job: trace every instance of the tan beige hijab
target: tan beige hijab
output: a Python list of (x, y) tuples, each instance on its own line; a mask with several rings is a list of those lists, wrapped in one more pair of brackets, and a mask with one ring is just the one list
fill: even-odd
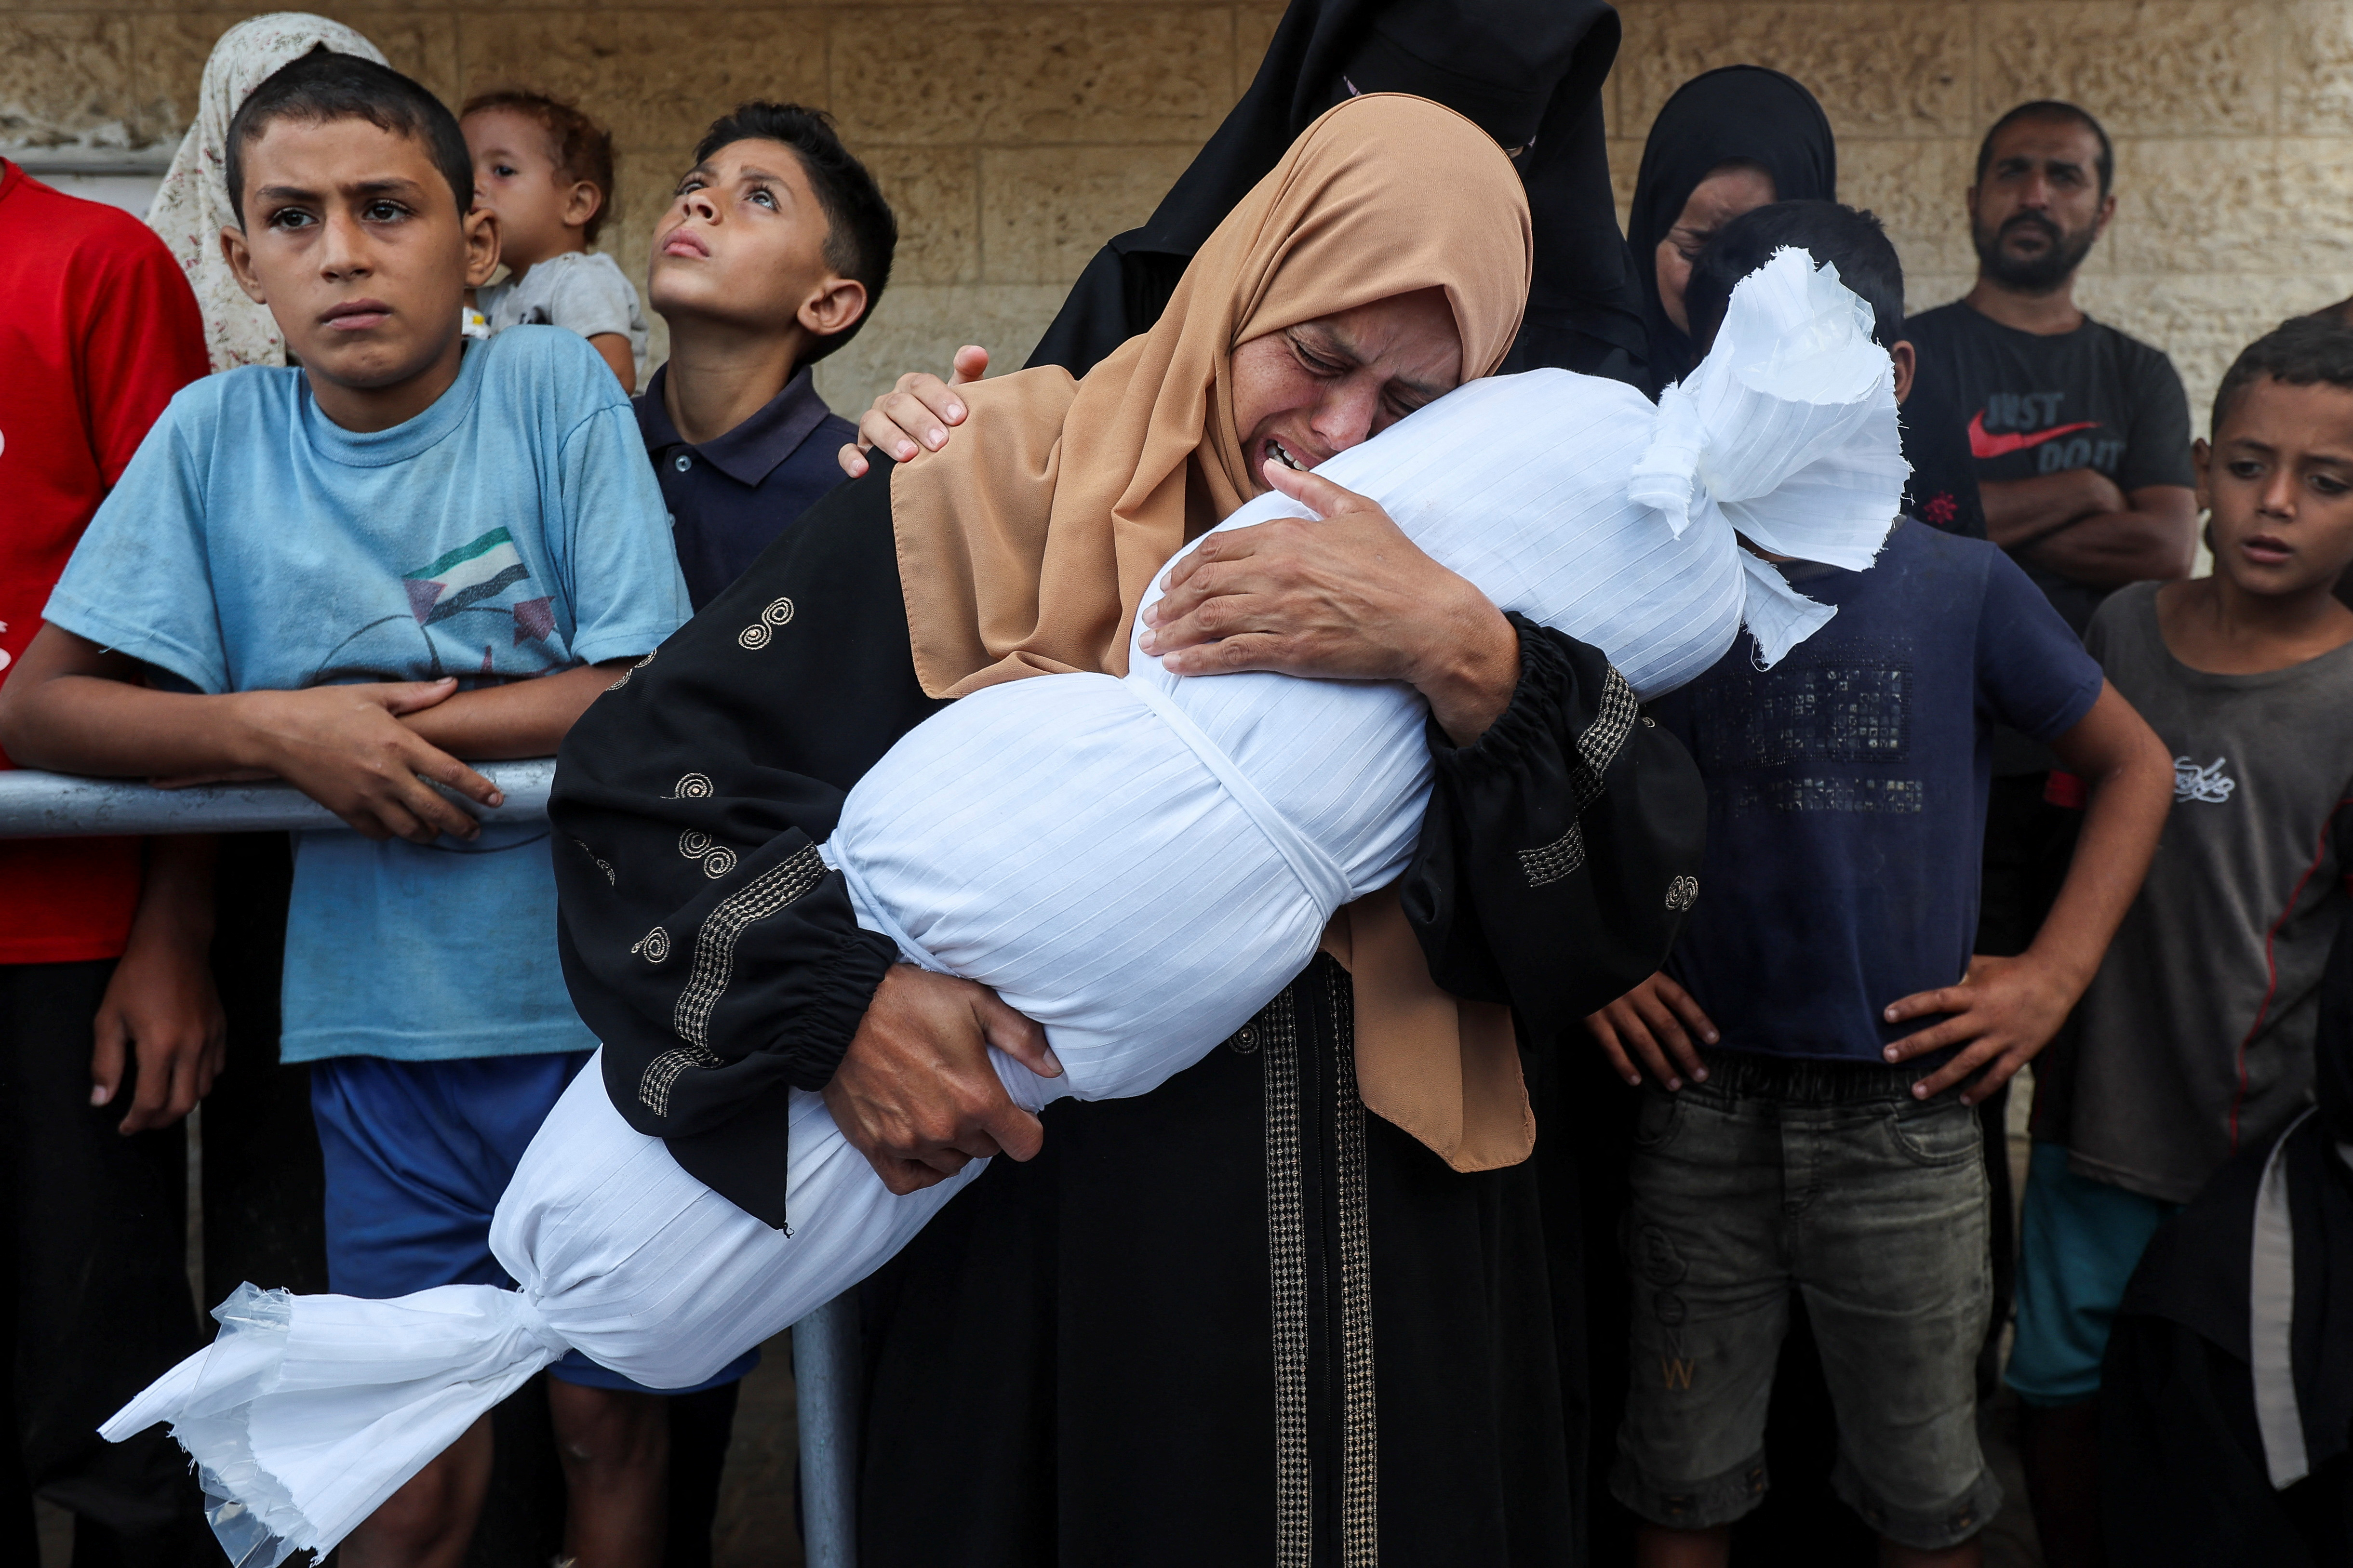
[[(1533, 237), (1521, 181), (1500, 148), (1471, 121), (1430, 101), (1399, 95), (1371, 95), (1344, 102), (1315, 121), (1198, 250), (1155, 327), (1119, 348), (1078, 383), (1057, 366), (1026, 371), (965, 388), (970, 416), (947, 448), (918, 457), (892, 478), (892, 508), (915, 668), (927, 693), (952, 697), (1028, 674), (1080, 670), (1125, 673), (1130, 622), (1154, 572), (1187, 542), (1261, 490), (1235, 429), (1229, 365), (1236, 346), (1271, 331), (1425, 288), (1444, 290), (1460, 332), (1465, 377), (1492, 374), (1514, 341), (1529, 287)], [(1524, 1159), (1534, 1139), (1507, 1014), (1439, 992), (1392, 894), (1371, 896), (1340, 912), (1324, 943), (1354, 978), (1359, 1077), (1366, 1105), (1466, 1171)]]

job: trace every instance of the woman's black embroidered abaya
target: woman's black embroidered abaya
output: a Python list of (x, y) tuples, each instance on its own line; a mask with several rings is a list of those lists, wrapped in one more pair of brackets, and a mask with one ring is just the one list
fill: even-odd
[[(1027, 1165), (999, 1159), (864, 1290), (869, 1365), (860, 1549), (865, 1568), (1368, 1563), (1555, 1564), (1573, 1560), (1580, 1524), (1559, 1404), (1553, 1300), (1533, 1165), (1466, 1175), (1364, 1110), (1355, 1088), (1347, 977), (1320, 957), (1245, 1029), (1148, 1097), (1050, 1107), (1044, 1152)], [(889, 463), (821, 501), (740, 581), (587, 712), (565, 742), (554, 799), (564, 957), (577, 1007), (604, 1041), (607, 1087), (634, 1126), (666, 1138), (683, 1166), (772, 1225), (786, 1223), (786, 1095), (828, 1080), (893, 952), (855, 924), (839, 879), (815, 858), (847, 790), (900, 734), (935, 710), (913, 673), (888, 504)], [(1641, 722), (1607, 755), (1593, 740), (1609, 669), (1598, 651), (1521, 620), (1522, 676), (1508, 712), (1472, 747), (1431, 733), (1438, 782), (1402, 897), (1441, 984), (1461, 995), (1512, 1004), (1542, 1040), (1655, 968), (1679, 920), (1667, 890), (1697, 865), (1703, 812), (1695, 770), (1669, 738)], [(640, 1091), (650, 1068), (683, 1046), (676, 1023), (697, 933), (715, 919), (733, 932), (733, 968), (659, 1115)], [(1553, 843), (1581, 818), (1586, 866), (1536, 887), (1520, 855)]]

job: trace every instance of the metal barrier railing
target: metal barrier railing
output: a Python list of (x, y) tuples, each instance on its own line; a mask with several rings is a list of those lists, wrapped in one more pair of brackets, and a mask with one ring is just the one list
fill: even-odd
[[(341, 826), (335, 816), (290, 785), (266, 782), (160, 790), (143, 783), (85, 778), (28, 770), (0, 771), (0, 839), (12, 838), (327, 829)], [(805, 1551), (809, 1568), (855, 1568), (856, 1474), (861, 1363), (855, 1296), (846, 1293), (794, 1324), (792, 1348), (804, 1505)], [(545, 820), (555, 765), (553, 758), (474, 763), (505, 795), (504, 805), (490, 811), (465, 802), (467, 808), (485, 822), (523, 824)]]
[[(0, 838), (230, 832), (333, 828), (341, 825), (332, 813), (287, 784), (259, 783), (159, 789), (139, 781), (101, 780), (26, 770), (0, 772)], [(474, 764), (505, 795), (505, 804), (491, 811), (467, 803), (467, 809), (487, 823), (529, 823), (545, 820), (555, 764), (552, 758)]]

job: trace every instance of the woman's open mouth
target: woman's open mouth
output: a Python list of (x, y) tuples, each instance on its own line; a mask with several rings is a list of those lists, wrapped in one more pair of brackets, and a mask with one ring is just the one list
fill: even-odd
[(1308, 466), (1296, 459), (1277, 439), (1270, 438), (1263, 443), (1266, 454), (1294, 472), (1308, 472)]

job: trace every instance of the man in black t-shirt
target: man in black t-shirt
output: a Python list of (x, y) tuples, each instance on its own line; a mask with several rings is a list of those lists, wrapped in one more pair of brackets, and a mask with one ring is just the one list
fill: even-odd
[(2012, 552), (2079, 633), (2106, 593), (2128, 582), (2186, 576), (2191, 562), (2196, 527), (2186, 394), (2165, 354), (2084, 315), (2072, 299), (2075, 273), (2114, 212), (2113, 154), (2105, 132), (2086, 111), (2047, 100), (2016, 108), (1996, 123), (1983, 142), (1968, 201), (1979, 276), (1965, 299), (1913, 318), (1905, 331), (1953, 392), (1977, 467), (1989, 537)]
[[(1963, 300), (1912, 317), (1905, 331), (1918, 351), (1921, 377), (1950, 388), (1949, 417), (1963, 420), (1981, 495), (1987, 536), (2010, 552), (2079, 635), (2106, 594), (2129, 582), (2187, 576), (2197, 529), (2186, 394), (2165, 353), (2086, 316), (2072, 299), (2075, 274), (2114, 212), (2112, 144), (2095, 119), (2077, 106), (2048, 100), (2023, 104), (1998, 120), (1983, 142), (1968, 201), (1979, 276)], [(2051, 868), (2065, 866), (2074, 814), (2045, 799), (2052, 760), (2046, 750), (2010, 731), (1997, 737), (1979, 952), (2006, 955), (2021, 952), (2040, 925), (2056, 885)]]
[[(2010, 552), (2079, 636), (2106, 595), (2130, 582), (2188, 576), (2198, 531), (2187, 395), (2166, 354), (2084, 314), (2072, 299), (2075, 273), (2115, 212), (2113, 146), (2096, 121), (2078, 106), (2048, 100), (2023, 104), (2001, 117), (1984, 138), (1968, 199), (1979, 275), (1964, 299), (1910, 319), (1905, 330), (1918, 353), (1918, 376), (1947, 386), (1975, 461), (1988, 538)], [(2006, 956), (2022, 952), (2044, 921), (2071, 856), (2078, 813), (2047, 749), (2008, 731), (1996, 732), (1976, 952)], [(2047, 1559), (2055, 1566), (2091, 1560), (2097, 1548), (2094, 1483), (2069, 1457), (2086, 1451), (2072, 1411), (2026, 1411), (2021, 1433)], [(1995, 1336), (2007, 1314), (2012, 1268), (2004, 1117), (2006, 1092), (1983, 1106), (1994, 1237)], [(2064, 1035), (2042, 1065), (2064, 1075)]]

